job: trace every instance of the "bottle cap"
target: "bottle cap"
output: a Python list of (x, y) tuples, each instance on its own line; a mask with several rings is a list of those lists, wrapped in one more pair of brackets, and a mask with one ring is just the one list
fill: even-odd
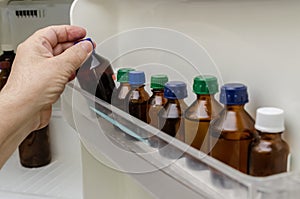
[(128, 75), (129, 77), (128, 76), (129, 80), (129, 84), (132, 85), (141, 85), (145, 83), (145, 73), (141, 71), (130, 71)]
[(151, 86), (149, 86), (153, 89), (164, 89), (164, 85), (168, 82), (168, 77), (165, 75), (155, 75), (151, 76)]
[(255, 128), (260, 131), (266, 133), (279, 133), (284, 131), (285, 130), (284, 123), (284, 111), (281, 109), (270, 107), (266, 107), (262, 108), (259, 108), (256, 113), (256, 119)]
[(238, 83), (229, 83), (231, 84), (226, 84), (221, 88), (220, 101), (222, 104), (229, 105), (241, 105), (245, 104), (249, 102), (247, 90), (247, 88), (245, 85)]
[(11, 67), (11, 66), (9, 61), (0, 61), (0, 69), (6, 69)]
[(134, 69), (130, 68), (121, 68), (123, 69), (119, 69), (117, 73), (117, 81), (123, 83), (127, 83), (129, 81), (128, 74), (130, 71), (134, 71)]
[(168, 99), (183, 99), (187, 97), (187, 86), (184, 82), (178, 81), (171, 81), (165, 84), (164, 94), (164, 97)]
[(213, 76), (209, 75), (205, 75), (203, 76), (198, 76), (194, 78), (194, 80), (193, 89), (194, 93), (201, 95), (202, 94), (215, 94), (219, 91), (217, 78)]
[(10, 44), (2, 44), (1, 47), (2, 51), (13, 51), (14, 49), (12, 45)]

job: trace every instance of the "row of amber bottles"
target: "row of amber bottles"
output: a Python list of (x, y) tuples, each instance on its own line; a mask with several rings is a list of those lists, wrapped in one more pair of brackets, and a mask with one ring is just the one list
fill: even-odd
[(186, 140), (188, 144), (202, 151), (240, 171), (255, 176), (265, 176), (279, 173), (287, 171), (288, 166), (289, 148), (285, 141), (282, 140), (281, 135), (284, 129), (283, 114), (282, 110), (274, 108), (262, 108), (257, 110), (257, 118), (256, 125), (253, 119), (244, 108), (245, 104), (249, 102), (247, 88), (244, 84), (226, 84), (221, 88), (220, 101), (224, 106), (224, 108), (215, 100), (214, 96), (218, 91), (218, 87), (217, 78), (210, 76), (195, 77), (194, 84), (194, 91), (197, 95), (197, 99), (188, 109), (185, 113), (186, 124)]
[[(140, 71), (133, 71), (133, 69), (122, 69), (118, 71), (118, 80), (121, 84), (113, 99), (116, 106), (147, 123), (159, 129), (167, 134), (184, 142), (199, 150), (200, 150), (225, 163), (242, 172), (255, 176), (263, 176), (270, 175), (287, 171), (287, 167), (289, 154), (289, 146), (280, 138), (284, 128), (282, 115), (275, 113), (282, 110), (271, 108), (266, 108), (257, 110), (257, 126), (253, 119), (244, 108), (245, 104), (249, 102), (247, 88), (244, 84), (226, 84), (221, 88), (220, 101), (224, 106), (223, 108), (215, 98), (219, 90), (217, 78), (213, 76), (199, 76), (194, 79), (193, 90), (198, 98), (188, 107), (184, 101), (187, 96), (187, 90), (185, 82), (175, 81), (168, 82), (167, 76), (163, 75), (156, 75), (151, 77), (151, 83), (152, 95), (150, 99), (148, 94), (145, 90), (145, 74)], [(166, 147), (166, 143), (160, 143), (155, 136), (149, 139), (151, 145), (156, 147), (160, 144), (160, 148)], [(162, 153), (166, 156), (172, 157), (172, 150), (166, 150)], [(260, 128), (271, 124), (274, 124), (268, 128)], [(281, 127), (275, 128), (276, 124), (281, 124)], [(271, 122), (277, 117), (277, 122)]]
[[(181, 100), (187, 96), (186, 84), (182, 82), (168, 82), (168, 77), (165, 75), (155, 75), (151, 77), (151, 88), (153, 93), (151, 97), (149, 95), (144, 88), (145, 88), (145, 73), (141, 71), (135, 71), (130, 68), (125, 68), (118, 70), (117, 80), (121, 84), (114, 93), (112, 99), (112, 105), (113, 105), (127, 112), (131, 115), (157, 128), (161, 129), (165, 132), (175, 137), (176, 132), (179, 130), (176, 128), (181, 126), (174, 123), (180, 122), (183, 115), (183, 105), (182, 107), (183, 100)], [(157, 143), (154, 137), (149, 139), (151, 146), (157, 146)], [(184, 134), (182, 134), (180, 140), (184, 141)]]
[(257, 110), (257, 120), (255, 125), (253, 118), (245, 111), (244, 107), (248, 100), (247, 87), (241, 84), (227, 84), (222, 87), (220, 97), (220, 101), (224, 106), (223, 110), (219, 103), (215, 100), (214, 96), (218, 91), (217, 78), (210, 76), (195, 77), (194, 84), (194, 91), (197, 95), (197, 99), (185, 112), (185, 127), (186, 143), (209, 154), (213, 157), (225, 163), (242, 172), (255, 176), (265, 176), (279, 173), (287, 171), (289, 162), (289, 148), (286, 142), (282, 139), (281, 135), (284, 130), (283, 111), (275, 108), (262, 108)]

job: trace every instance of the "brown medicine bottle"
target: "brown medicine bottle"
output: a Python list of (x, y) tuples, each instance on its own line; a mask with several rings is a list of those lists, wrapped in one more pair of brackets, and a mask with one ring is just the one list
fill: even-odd
[(164, 96), (164, 86), (168, 81), (168, 77), (165, 75), (154, 75), (152, 76), (151, 77), (151, 84), (150, 86), (152, 90), (152, 94), (153, 93), (148, 102), (148, 123), (153, 126), (157, 128), (158, 128), (158, 114), (159, 112), (167, 102), (167, 100)]
[[(114, 72), (109, 61), (105, 58), (101, 56), (94, 51), (90, 56), (77, 71), (76, 76), (80, 85), (82, 89), (88, 92), (92, 95), (110, 104), (115, 87), (114, 77), (115, 78)], [(111, 114), (111, 110), (110, 110), (96, 102), (95, 103), (95, 107), (97, 110), (109, 115)], [(90, 41), (90, 39), (86, 39)]]
[(204, 152), (208, 153), (208, 149), (207, 142), (205, 146), (203, 144), (208, 131), (211, 120), (215, 118), (218, 114), (222, 108), (215, 98), (215, 94), (218, 93), (219, 89), (217, 78), (213, 76), (209, 75), (205, 75), (203, 76), (199, 76), (194, 78), (193, 90), (197, 97), (197, 98), (192, 104), (185, 112), (185, 142), (189, 145)]
[[(166, 75), (160, 74), (162, 75), (155, 75), (151, 76), (151, 84), (150, 86), (152, 90), (152, 95), (148, 101), (147, 106), (147, 113), (148, 111), (147, 118), (147, 122), (151, 125), (156, 128), (159, 128), (158, 123), (158, 114), (159, 112), (167, 102), (167, 100), (164, 96), (164, 85), (168, 82), (168, 78)], [(154, 147), (158, 147), (158, 140), (156, 136), (152, 136), (149, 140), (150, 145)]]
[[(128, 75), (129, 75), (129, 82), (131, 89), (127, 95), (125, 100), (126, 112), (144, 122), (147, 123), (147, 103), (149, 99), (149, 95), (144, 88), (145, 86), (145, 73), (141, 71), (130, 71)], [(142, 139), (147, 139), (149, 135), (143, 133), (141, 129), (133, 125), (133, 129), (137, 135), (138, 136)], [(125, 135), (128, 139), (136, 138), (136, 137), (126, 134)]]
[(111, 100), (113, 92), (115, 88), (114, 78), (115, 76), (113, 70), (109, 61), (103, 57), (99, 55), (94, 51), (93, 52), (90, 57), (86, 60), (77, 72), (76, 76), (82, 89), (83, 89), (91, 94), (108, 103), (111, 103)]
[(247, 87), (242, 84), (226, 84), (221, 88), (220, 101), (225, 106), (219, 114), (218, 117), (211, 122), (209, 129), (210, 155), (213, 157), (242, 172), (247, 174), (248, 168), (248, 151), (251, 141), (258, 136), (254, 128), (254, 121), (252, 117), (248, 114), (244, 108), (244, 104), (248, 103), (248, 98)]
[(2, 44), (1, 47), (3, 51), (3, 54), (0, 55), (0, 91), (4, 86), (9, 76), (11, 69), (15, 56), (14, 49), (13, 51), (13, 46), (11, 45), (6, 44)]
[(51, 161), (51, 154), (49, 138), (49, 126), (47, 126), (41, 129), (30, 133), (25, 139), (19, 146), (19, 151), (20, 161), (23, 166), (29, 168), (35, 168), (44, 166), (50, 163)]
[(126, 108), (125, 103), (125, 99), (130, 90), (130, 86), (128, 77), (128, 73), (131, 71), (134, 71), (134, 69), (130, 68), (122, 68), (118, 70), (117, 75), (117, 82), (121, 83), (120, 84), (120, 86), (116, 89), (115, 90), (112, 95), (112, 105), (124, 111), (125, 111)]
[(4, 54), (0, 55), (0, 61), (7, 61), (11, 64), (9, 65), (12, 66), (15, 56), (15, 53), (12, 45), (8, 44), (2, 44), (1, 47), (3, 51), (3, 53)]
[(11, 66), (10, 62), (6, 61), (0, 61), (0, 91), (3, 88), (6, 83), (10, 73), (11, 67)]
[[(159, 129), (170, 136), (174, 137), (183, 142), (185, 141), (185, 136), (184, 129), (185, 131), (184, 116), (184, 111), (188, 108), (184, 100), (187, 96), (187, 87), (185, 83), (180, 81), (171, 81), (165, 84), (164, 93), (164, 97), (168, 99), (168, 101), (161, 110), (158, 115), (159, 117)], [(172, 159), (181, 157), (181, 154), (173, 147), (162, 141), (159, 141), (160, 154), (166, 157), (172, 158)]]
[(130, 71), (128, 75), (129, 75), (129, 83), (131, 87), (131, 89), (127, 95), (126, 98), (125, 102), (127, 107), (127, 112), (131, 115), (145, 122), (147, 122), (147, 103), (149, 99), (149, 94), (145, 91), (144, 86), (145, 88), (145, 73), (141, 71)]
[(259, 134), (259, 137), (252, 142), (249, 152), (249, 174), (253, 176), (267, 176), (284, 172), (287, 172), (289, 168), (290, 153), (288, 144), (282, 139), (282, 134), (285, 130), (284, 125), (284, 111), (280, 109), (276, 108), (268, 107), (260, 108), (257, 110), (255, 127)]

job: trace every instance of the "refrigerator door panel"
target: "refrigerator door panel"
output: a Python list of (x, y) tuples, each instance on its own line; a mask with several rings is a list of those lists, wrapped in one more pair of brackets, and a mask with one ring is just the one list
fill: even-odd
[[(149, 180), (155, 175), (140, 174), (138, 179), (132, 172), (128, 173), (155, 196), (159, 198), (182, 198), (175, 190), (181, 190), (186, 194), (198, 193), (198, 197), (223, 198), (294, 198), (299, 194), (296, 187), (299, 182), (296, 172), (300, 170), (299, 142), (300, 136), (297, 132), (300, 128), (300, 124), (296, 119), (300, 110), (298, 86), (298, 76), (300, 60), (299, 17), (300, 2), (295, 0), (283, 1), (274, 0), (268, 1), (239, 1), (235, 0), (215, 1), (194, 0), (190, 1), (174, 0), (112, 0), (75, 0), (71, 9), (71, 23), (85, 27), (89, 35), (97, 44), (96, 51), (111, 60), (115, 70), (121, 67), (132, 67), (145, 71), (149, 80), (151, 74), (159, 72), (169, 72), (171, 78), (184, 80), (191, 89), (193, 76), (208, 73), (218, 76), (220, 84), (231, 82), (242, 82), (248, 86), (250, 95), (250, 103), (245, 107), (255, 117), (255, 111), (258, 107), (267, 106), (279, 107), (285, 110), (286, 120), (286, 137), (292, 149), (292, 168), (295, 172), (263, 178), (255, 178), (243, 175), (209, 158), (198, 160), (209, 168), (208, 174), (191, 171), (184, 166), (180, 167), (181, 159), (171, 166), (171, 171), (162, 169), (164, 174), (158, 173), (157, 178), (152, 180), (154, 185), (158, 180), (164, 185), (165, 195), (161, 195), (162, 189), (143, 182), (142, 178)], [(106, 142), (91, 138), (96, 135), (114, 131), (112, 127), (103, 127), (103, 123), (98, 123), (96, 118), (108, 118), (104, 115), (90, 116), (96, 113), (88, 109), (94, 101), (83, 97), (87, 110), (82, 110), (84, 106), (73, 101), (73, 113), (75, 124), (83, 129), (82, 113), (87, 120), (94, 120), (94, 133), (87, 133), (77, 128), (84, 145), (92, 156), (97, 159), (103, 155), (119, 169), (142, 169), (121, 160), (124, 158), (110, 153), (112, 148)], [(171, 185), (165, 187), (168, 181), (165, 176), (172, 176), (182, 184), (181, 188)], [(215, 185), (217, 178), (213, 174), (216, 168), (226, 180), (219, 180), (221, 187)], [(85, 164), (84, 173), (88, 176), (90, 164)], [(163, 35), (166, 31), (178, 33), (176, 38), (171, 34)], [(158, 157), (161, 161), (155, 162), (154, 167), (158, 167), (163, 161)], [(119, 136), (109, 143), (119, 143)], [(193, 95), (189, 89), (190, 98), (188, 102), (193, 101)], [(150, 158), (141, 165), (146, 164), (154, 160)], [(177, 38), (189, 38), (184, 42)], [(74, 106), (82, 109), (74, 112)], [(130, 143), (124, 144), (133, 150)], [(84, 185), (87, 194), (89, 186)], [(99, 159), (93, 164), (101, 164)], [(105, 179), (99, 179), (99, 183), (105, 181)], [(123, 116), (125, 121), (129, 116)], [(176, 172), (172, 173), (173, 166)], [(153, 129), (147, 132), (153, 133)], [(105, 171), (100, 168), (99, 172)], [(198, 47), (196, 51), (194, 46)]]

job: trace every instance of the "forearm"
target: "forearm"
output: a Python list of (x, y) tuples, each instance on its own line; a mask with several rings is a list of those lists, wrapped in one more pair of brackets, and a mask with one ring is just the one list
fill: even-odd
[(0, 169), (12, 154), (16, 149), (20, 143), (24, 140), (29, 133), (36, 128), (37, 121), (34, 121), (34, 110), (30, 109), (30, 107), (27, 107), (27, 102), (22, 100), (15, 96), (11, 96), (6, 94), (5, 92), (1, 92), (0, 95), (0, 155)]

